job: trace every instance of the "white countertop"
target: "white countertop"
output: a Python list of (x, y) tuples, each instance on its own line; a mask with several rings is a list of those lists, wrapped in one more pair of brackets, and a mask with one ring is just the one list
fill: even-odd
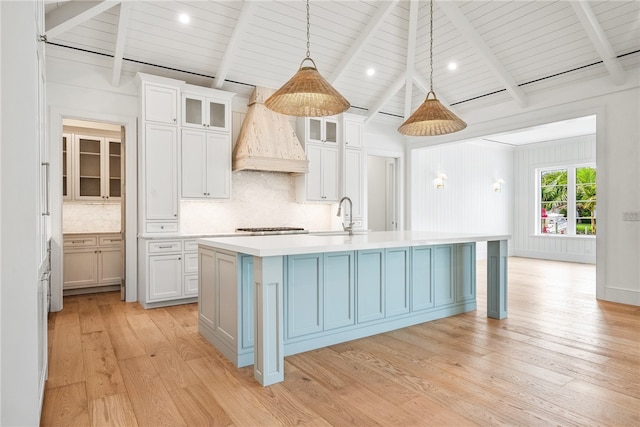
[(511, 235), (488, 235), (464, 233), (449, 233), (418, 231), (392, 231), (384, 232), (380, 231), (352, 235), (329, 235), (303, 234), (202, 238), (197, 240), (198, 244), (207, 247), (218, 248), (260, 257), (344, 251), (431, 245), (485, 241), (509, 240)]

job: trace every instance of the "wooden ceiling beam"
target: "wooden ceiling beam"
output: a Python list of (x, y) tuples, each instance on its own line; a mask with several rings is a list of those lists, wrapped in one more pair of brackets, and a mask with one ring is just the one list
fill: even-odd
[(498, 79), (502, 82), (507, 91), (521, 108), (527, 107), (527, 96), (517, 84), (510, 74), (485, 42), (480, 34), (472, 25), (460, 10), (458, 6), (452, 2), (443, 1), (438, 3), (439, 8), (443, 11), (448, 18), (463, 35), (468, 43), (473, 46), (489, 65)]
[(572, 1), (569, 2), (593, 45), (608, 71), (615, 85), (622, 85), (625, 81), (625, 72), (618, 58), (601, 26), (598, 21), (596, 16), (588, 2), (578, 2)]
[(245, 0), (239, 17), (229, 41), (227, 44), (224, 55), (221, 61), (213, 83), (212, 87), (220, 89), (223, 85), (226, 78), (229, 72), (235, 56), (238, 51), (240, 40), (240, 36), (245, 33), (255, 9), (256, 2)]
[(378, 2), (379, 6), (377, 12), (371, 19), (367, 25), (346, 53), (342, 57), (342, 59), (327, 80), (333, 84), (338, 80), (351, 63), (357, 56), (362, 47), (368, 42), (371, 37), (385, 20), (395, 6), (398, 2), (398, 0), (386, 1), (382, 0)]
[(72, 0), (46, 14), (45, 19), (45, 34), (48, 40), (51, 40), (82, 23), (117, 5), (122, 2), (113, 0), (91, 1), (86, 1)]
[(113, 67), (112, 86), (118, 87), (120, 83), (121, 71), (126, 40), (126, 35), (130, 14), (131, 2), (122, 2), (120, 5), (116, 43), (114, 54)]
[(406, 119), (411, 115), (412, 111), (413, 76), (415, 69), (416, 43), (418, 14), (418, 0), (410, 0), (409, 11), (409, 21), (407, 43), (406, 68), (405, 87), (404, 110), (404, 118)]
[(379, 98), (374, 107), (369, 109), (369, 113), (364, 122), (365, 124), (369, 122), (382, 108), (397, 93), (403, 86), (406, 82), (406, 71), (404, 71), (396, 78), (395, 83), (388, 87), (384, 94)]

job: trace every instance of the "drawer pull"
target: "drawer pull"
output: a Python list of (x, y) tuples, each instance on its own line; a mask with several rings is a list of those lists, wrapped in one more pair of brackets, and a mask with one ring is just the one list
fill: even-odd
[(74, 244), (79, 243), (83, 243), (86, 241), (84, 240), (81, 240), (77, 241), (73, 241), (70, 243)]
[(158, 248), (163, 249), (171, 248), (174, 246), (172, 245), (167, 245), (165, 246), (158, 246)]

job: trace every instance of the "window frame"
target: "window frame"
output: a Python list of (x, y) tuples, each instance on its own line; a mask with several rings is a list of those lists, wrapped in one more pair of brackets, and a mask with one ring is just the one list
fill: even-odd
[[(577, 193), (576, 188), (576, 183), (577, 169), (587, 167), (595, 169), (597, 174), (596, 162), (587, 162), (585, 163), (562, 164), (540, 167), (535, 169), (535, 219), (534, 232), (535, 236), (550, 237), (559, 237), (564, 238), (568, 237), (595, 238), (598, 233), (592, 234), (576, 234), (577, 217), (576, 200)], [(542, 233), (542, 202), (541, 198), (542, 180), (542, 173), (550, 171), (560, 171), (567, 170), (567, 212), (566, 216), (567, 222), (567, 230), (566, 234)]]

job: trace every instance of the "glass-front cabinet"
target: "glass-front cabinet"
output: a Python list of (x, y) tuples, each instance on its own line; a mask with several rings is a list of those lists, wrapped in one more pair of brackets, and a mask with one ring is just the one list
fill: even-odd
[(120, 199), (122, 182), (122, 158), (121, 141), (113, 138), (75, 135), (74, 142), (76, 157), (74, 164), (74, 175), (73, 179), (74, 187), (73, 200), (105, 200)]
[(212, 130), (229, 131), (229, 116), (230, 104), (229, 100), (213, 98), (197, 94), (192, 94), (184, 93), (182, 97), (183, 101), (182, 116), (182, 126), (203, 129)]
[(62, 139), (62, 185), (63, 199), (67, 200), (72, 198), (72, 187), (71, 185), (72, 181), (70, 177), (69, 172), (71, 170), (72, 158), (71, 154), (72, 135), (64, 132)]
[(307, 118), (308, 122), (307, 130), (308, 128), (307, 142), (338, 144), (338, 133), (337, 129), (338, 127), (337, 120), (333, 118), (320, 117), (322, 118)]

